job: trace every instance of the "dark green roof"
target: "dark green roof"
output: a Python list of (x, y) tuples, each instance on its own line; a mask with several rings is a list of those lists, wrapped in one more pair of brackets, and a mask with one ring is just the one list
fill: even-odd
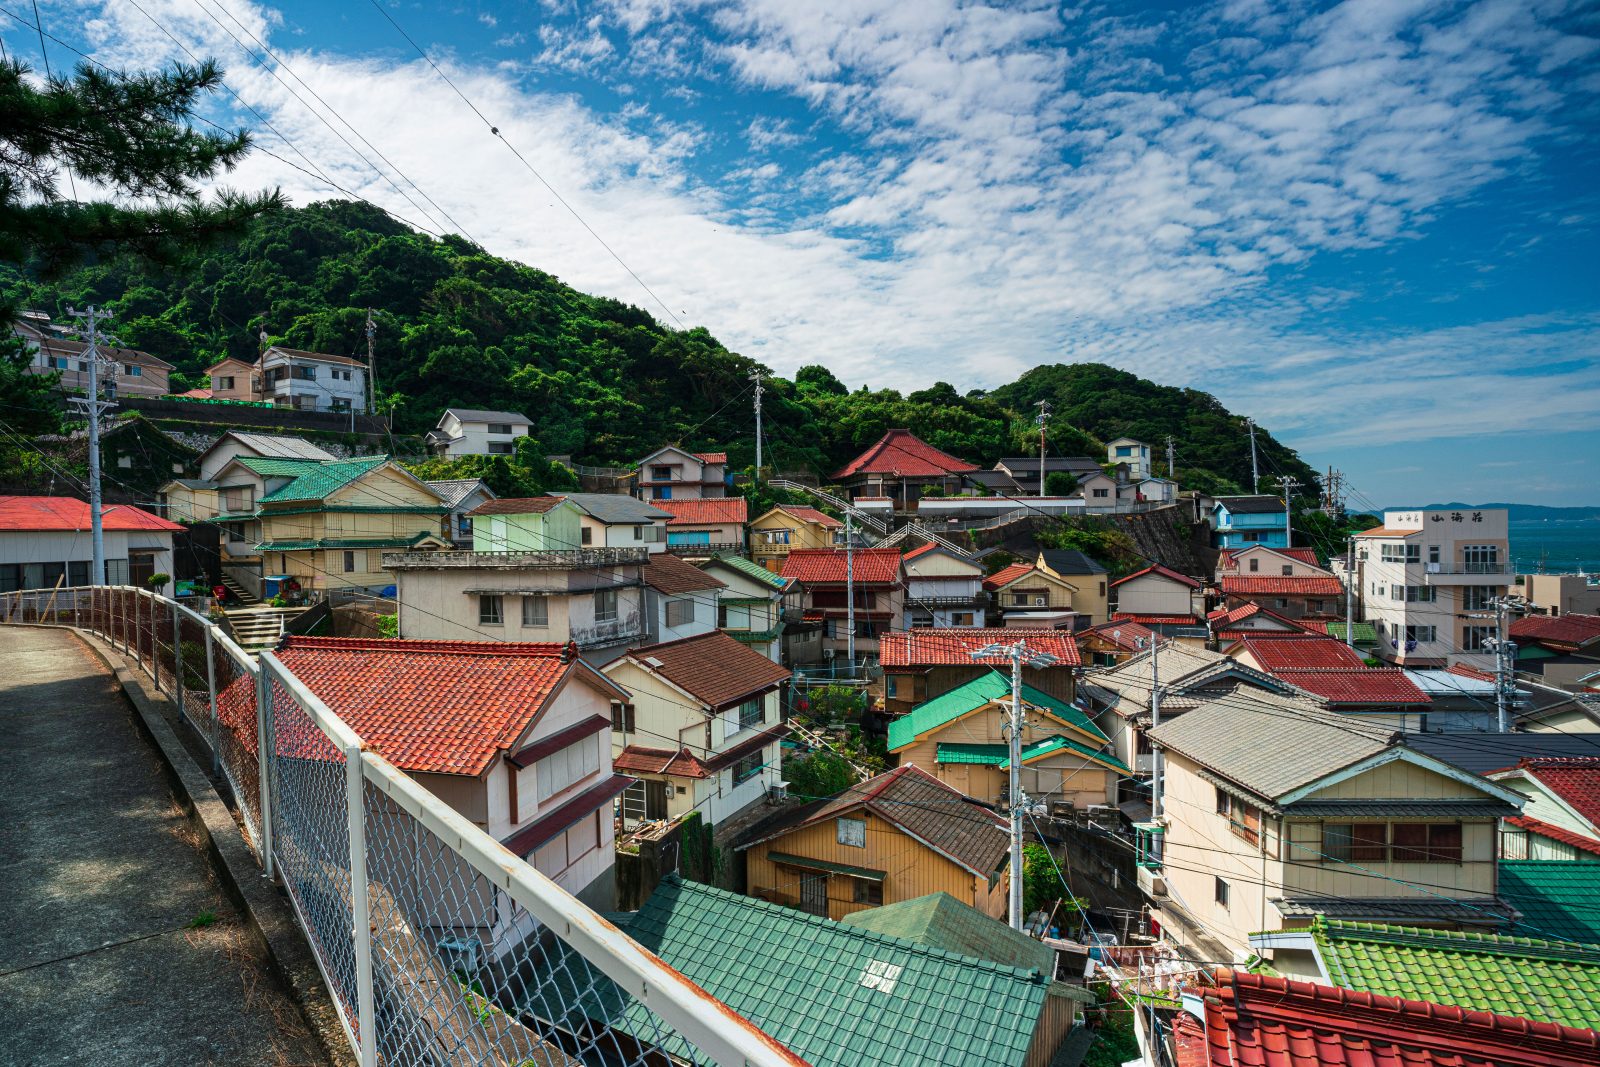
[[(1354, 624), (1354, 632), (1352, 640), (1357, 643), (1371, 644), (1377, 641), (1376, 629), (1373, 623), (1359, 621)], [(1328, 621), (1327, 626), (1327, 635), (1342, 641), (1346, 638), (1345, 629), (1346, 624), (1342, 621)]]
[(853, 913), (841, 920), (847, 925), (959, 954), (1047, 975), (1053, 974), (1054, 952), (1051, 948), (943, 892), (938, 892), (906, 901)]
[[(1024, 1064), (1047, 996), (1048, 977), (833, 921), (667, 875), (623, 929), (638, 942), (814, 1067), (859, 1067), (870, 1064), (927, 1064), (942, 1067), (1001, 1067)], [(696, 1056), (687, 1043), (555, 939), (540, 972), (549, 976), (522, 1006), (531, 1015), (570, 1027), (580, 1026), (587, 1017), (646, 1040), (683, 1059)]]
[(1521, 930), (1544, 937), (1600, 944), (1600, 864), (1580, 861), (1504, 860), (1499, 865), (1499, 895), (1523, 913)]
[(291, 552), (330, 549), (334, 550), (353, 549), (393, 549), (413, 547), (427, 539), (444, 540), (436, 534), (423, 531), (408, 538), (375, 539), (341, 538), (290, 540), (260, 543), (254, 546), (255, 552)]
[(936, 744), (936, 764), (976, 764), (998, 766), (1007, 762), (1007, 745), (1003, 743), (992, 744), (976, 743), (940, 742)]
[(255, 473), (265, 477), (297, 477), (301, 474), (325, 461), (311, 458), (245, 457), (237, 457), (236, 461)]
[(787, 584), (786, 580), (751, 560), (735, 555), (719, 553), (712, 557), (712, 561), (718, 562), (746, 576), (775, 590), (783, 590)]
[[(1132, 775), (1133, 771), (1110, 753), (1102, 752), (1058, 734), (1024, 746), (1022, 754), (1023, 762), (1027, 763), (1036, 758), (1062, 751), (1070, 751), (1079, 755), (1099, 762), (1128, 775)], [(1005, 759), (1001, 765), (1003, 769), (1009, 770), (1009, 759)]]
[[(893, 751), (913, 743), (918, 737), (947, 724), (995, 700), (1010, 698), (1010, 680), (1002, 673), (991, 670), (952, 690), (921, 704), (890, 724), (888, 746)], [(1024, 703), (1044, 711), (1102, 741), (1106, 740), (1105, 736), (1083, 712), (1069, 703), (1024, 684), (1021, 691)]]
[[(1312, 931), (1331, 982), (1344, 988), (1589, 1029), (1600, 1027), (1600, 946), (1470, 932), (1458, 932), (1316, 918)], [(1588, 865), (1591, 881), (1600, 876), (1600, 865)]]
[[(984, 764), (1009, 769), (1008, 747), (1005, 743), (988, 744), (982, 743), (940, 742), (936, 745), (936, 764)], [(1131, 770), (1113, 755), (1095, 749), (1059, 735), (1055, 735), (1032, 742), (1023, 748), (1023, 762), (1027, 763), (1035, 758), (1061, 751), (1069, 751), (1104, 764), (1125, 774), (1132, 774)]]
[(390, 461), (386, 455), (320, 462), (302, 466), (291, 482), (262, 497), (260, 503), (267, 504), (288, 501), (322, 500), (338, 489)]

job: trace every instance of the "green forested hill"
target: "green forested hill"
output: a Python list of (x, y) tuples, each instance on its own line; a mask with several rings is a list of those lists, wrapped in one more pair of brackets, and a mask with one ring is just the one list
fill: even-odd
[[(753, 463), (754, 446), (748, 375), (758, 364), (728, 350), (704, 329), (669, 331), (639, 307), (579, 292), (538, 269), (496, 257), (457, 237), (439, 241), (414, 232), (364, 204), (328, 202), (277, 213), (258, 222), (247, 236), (181, 271), (115, 260), (83, 268), (49, 285), (9, 268), (0, 268), (0, 290), (8, 300), (63, 316), (67, 305), (102, 304), (116, 310), (115, 331), (122, 343), (155, 353), (180, 368), (174, 391), (204, 383), (203, 368), (228, 355), (254, 360), (263, 329), (271, 342), (309, 350), (365, 356), (365, 309), (373, 307), (378, 325), (377, 376), (381, 398), (393, 404), (397, 429), (418, 434), (431, 427), (444, 407), (514, 408), (528, 413), (543, 451), (598, 464), (624, 464), (664, 442), (728, 450), (735, 467)], [(1126, 433), (1160, 446), (1168, 433), (1176, 438), (1180, 482), (1214, 491), (1249, 489), (1249, 455), (1242, 422), (1206, 393), (1160, 386), (1101, 364), (1039, 366), (1000, 390), (963, 395), (941, 381), (907, 394), (886, 390), (849, 392), (825, 367), (804, 367), (792, 379), (771, 379), (765, 398), (768, 464), (783, 470), (808, 468), (826, 475), (891, 427), (907, 426), (937, 446), (980, 464), (1036, 448), (1033, 401), (1052, 401), (1052, 454), (1096, 454), (1098, 442)], [(1258, 443), (1279, 470), (1309, 482), (1314, 476), (1295, 454), (1258, 429)]]

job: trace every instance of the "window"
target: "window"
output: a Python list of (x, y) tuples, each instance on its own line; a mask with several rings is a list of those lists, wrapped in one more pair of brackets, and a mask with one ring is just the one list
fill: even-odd
[(1281, 569), (1282, 576), (1293, 576), (1293, 569), (1292, 565), (1283, 565)]
[(1109, 489), (1105, 488), (1095, 488), (1091, 490), (1093, 498), (1101, 499), (1109, 497)]
[(1470, 573), (1494, 573), (1499, 571), (1498, 556), (1498, 545), (1463, 545), (1462, 550), (1462, 558), (1465, 569)]
[(235, 386), (235, 378), (232, 376), (217, 376), (213, 379), (214, 385), (214, 390), (233, 390)]
[(132, 377), (142, 377), (142, 367), (135, 364), (125, 364), (123, 369), (127, 376)]
[(1029, 601), (1029, 597), (1027, 593), (1017, 593), (1013, 595), (1013, 604), (1016, 606), (1027, 606)]
[(541, 594), (524, 595), (521, 600), (521, 610), (522, 626), (527, 627), (542, 628), (548, 626), (548, 596)]
[(898, 695), (898, 677), (893, 675), (889, 675), (885, 677), (886, 697), (890, 699), (897, 699)]
[(606, 622), (616, 620), (618, 615), (618, 595), (616, 589), (599, 589), (594, 592), (594, 609), (596, 622)]
[(657, 486), (652, 488), (652, 499), (663, 500), (672, 498), (671, 490), (671, 486)]
[(1235, 798), (1218, 788), (1216, 792), (1216, 811), (1228, 820), (1231, 831), (1236, 835), (1252, 845), (1259, 845), (1260, 836), (1261, 808)]
[(481, 625), (503, 625), (503, 596), (496, 594), (481, 594), (479, 598), (479, 621)]
[(786, 545), (790, 544), (791, 531), (788, 529), (778, 529), (765, 532), (766, 540), (767, 544), (782, 545)]
[(297, 367), (293, 369), (293, 377), (303, 380), (310, 381), (316, 380), (316, 368), (312, 367)]
[(133, 465), (133, 457), (130, 455), (118, 456), (117, 462), (117, 466), (122, 469), (131, 469)]
[(1116, 456), (1133, 456), (1133, 450), (1132, 446), (1116, 446)]
[(866, 820), (860, 819), (841, 818), (836, 821), (837, 843), (847, 846), (865, 848), (866, 842)]
[(1424, 585), (1396, 585), (1391, 588), (1391, 598), (1398, 601), (1431, 603), (1437, 601), (1437, 591), (1436, 587)]
[(764, 720), (763, 698), (757, 697), (743, 703), (738, 710), (738, 725), (740, 730), (749, 729), (761, 725)]
[(1417, 544), (1392, 544), (1386, 543), (1380, 546), (1380, 558), (1386, 562), (1419, 562), (1421, 557), (1421, 546)]
[(1229, 905), (1229, 884), (1221, 878), (1214, 878), (1214, 901), (1219, 905), (1226, 909)]
[(635, 714), (635, 707), (632, 703), (613, 702), (611, 706), (612, 712), (612, 726), (613, 730), (624, 732), (632, 732), (636, 729)]
[(585, 526), (581, 530), (580, 539), (582, 546), (590, 546), (593, 542), (593, 528)]
[(673, 476), (674, 468), (670, 466), (656, 466), (652, 468), (652, 480), (661, 481), (668, 481), (673, 480)]
[(1492, 609), (1492, 602), (1497, 593), (1497, 586), (1467, 586), (1462, 589), (1462, 609), (1468, 611), (1483, 611)]
[(758, 776), (764, 764), (763, 754), (759, 751), (739, 760), (732, 768), (732, 783), (736, 786)]
[(1441, 549), (1439, 545), (1427, 545), (1428, 557), (1429, 564), (1439, 564), (1441, 561), (1440, 555)]
[(348, 550), (343, 552), (343, 572), (350, 573), (357, 571), (356, 560), (356, 552)]
[(1394, 824), (1391, 828), (1391, 857), (1393, 862), (1461, 863), (1462, 857), (1462, 829), (1460, 824)]
[(1496, 627), (1485, 625), (1471, 625), (1463, 627), (1462, 636), (1462, 650), (1466, 652), (1481, 652), (1493, 650), (1496, 633)]
[(511, 435), (513, 431), (510, 424), (498, 423), (490, 423), (488, 426), (488, 433), (499, 435)]
[(507, 442), (490, 442), (487, 446), (487, 454), (494, 455), (509, 455), (513, 454), (513, 447), (511, 443)]
[(1287, 598), (1276, 598), (1275, 602), (1275, 606), (1280, 610), (1288, 609), (1289, 605), (1289, 602)]
[(883, 902), (883, 887), (881, 882), (853, 878), (853, 895), (852, 899), (854, 903), (876, 906), (881, 906)]
[(950, 617), (950, 625), (957, 627), (969, 627), (974, 625), (974, 612), (953, 612)]
[(1259, 572), (1259, 560), (1255, 558), (1251, 558), (1249, 561), (1249, 572)]
[(668, 600), (665, 606), (665, 621), (668, 628), (690, 625), (695, 621), (695, 606), (692, 598), (682, 597)]
[(1437, 630), (1435, 625), (1407, 625), (1405, 629), (1405, 638), (1408, 643), (1414, 642), (1419, 644), (1424, 643), (1431, 643), (1437, 641)]
[(597, 772), (600, 766), (599, 745), (593, 736), (581, 742), (571, 745), (535, 763), (536, 798), (542, 802)]
[(1387, 824), (1359, 824), (1326, 824), (1323, 829), (1323, 852), (1326, 859), (1333, 862), (1362, 863), (1384, 862), (1387, 857)]

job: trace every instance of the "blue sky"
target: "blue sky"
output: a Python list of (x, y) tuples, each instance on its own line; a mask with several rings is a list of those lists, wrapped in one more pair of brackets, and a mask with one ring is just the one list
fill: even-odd
[[(461, 229), (490, 249), (694, 325), (784, 373), (821, 361), (850, 383), (915, 388), (941, 377), (964, 389), (1000, 384), (1037, 362), (1100, 359), (1162, 382), (1204, 388), (1271, 429), (1317, 466), (1343, 468), (1361, 497), (1379, 503), (1453, 498), (1600, 505), (1600, 282), (1596, 236), (1600, 215), (1600, 10), (1567, 0), (1256, 2), (982, 6), (939, 0), (694, 0), (386, 5), (475, 105), (662, 299), (659, 306), (367, 2), (251, 4), (238, 0), (40, 1), (47, 28), (106, 62), (142, 66), (182, 56), (171, 37), (228, 65), (230, 84), (278, 133), (219, 96), (213, 116), (257, 127), (262, 148), (228, 183), (281, 185), (298, 202), (330, 196), (335, 182), (429, 229)], [(241, 50), (254, 34), (277, 53), (276, 78)], [(36, 58), (33, 31), (6, 23), (6, 48)]]

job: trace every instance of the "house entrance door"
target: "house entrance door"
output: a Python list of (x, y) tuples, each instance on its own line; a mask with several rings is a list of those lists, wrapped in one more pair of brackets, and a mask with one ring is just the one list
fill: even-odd
[(827, 885), (829, 877), (825, 874), (801, 873), (800, 910), (823, 917), (828, 917)]

